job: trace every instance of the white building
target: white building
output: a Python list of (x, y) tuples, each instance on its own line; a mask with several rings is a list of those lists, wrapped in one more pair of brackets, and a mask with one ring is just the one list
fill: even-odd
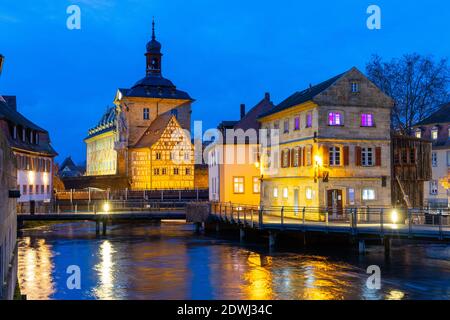
[(448, 187), (450, 176), (450, 102), (440, 107), (437, 111), (421, 122), (415, 125), (415, 131), (414, 133), (416, 137), (430, 140), (433, 142), (432, 157), (432, 180), (425, 183), (424, 189), (426, 202), (431, 206), (450, 207), (450, 191)]
[(53, 189), (53, 159), (57, 154), (50, 144), (50, 140), (48, 132), (33, 123), (20, 114), (17, 110), (16, 103), (16, 97), (12, 96), (0, 96), (0, 129), (8, 141), (17, 160), (17, 189), (20, 190), (21, 195), (18, 200), (19, 204), (28, 203), (30, 206), (26, 210), (34, 211), (41, 203), (48, 202), (52, 199)]

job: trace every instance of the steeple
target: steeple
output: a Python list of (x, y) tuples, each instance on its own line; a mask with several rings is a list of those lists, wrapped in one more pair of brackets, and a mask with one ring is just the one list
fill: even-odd
[(147, 43), (146, 49), (146, 76), (161, 76), (161, 60), (162, 56), (161, 51), (161, 44), (156, 40), (155, 29), (155, 22), (153, 18), (152, 23), (152, 36), (151, 41)]

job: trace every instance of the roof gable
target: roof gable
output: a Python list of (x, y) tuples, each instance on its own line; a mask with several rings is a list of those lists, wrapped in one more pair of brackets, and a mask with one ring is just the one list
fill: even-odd
[(443, 123), (450, 123), (450, 103), (446, 103), (448, 104), (441, 105), (438, 109), (438, 110), (433, 113), (428, 117), (416, 124), (415, 126), (427, 125)]

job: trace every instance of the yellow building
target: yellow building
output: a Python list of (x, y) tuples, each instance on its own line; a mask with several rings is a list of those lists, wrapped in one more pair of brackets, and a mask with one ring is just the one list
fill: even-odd
[[(270, 132), (274, 141), (262, 147), (262, 167), (263, 183), (262, 206), (267, 207), (284, 206), (292, 208), (289, 214), (296, 215), (302, 207), (327, 209), (331, 217), (338, 218), (344, 213), (344, 209), (355, 206), (383, 207), (391, 205), (390, 116), (393, 100), (384, 94), (357, 69), (353, 69), (317, 85), (295, 93), (270, 111), (260, 117), (261, 126)], [(313, 214), (310, 219), (319, 219), (318, 214)]]
[[(264, 99), (254, 107), (246, 114), (244, 105), (241, 105), (241, 120), (237, 121), (225, 121), (220, 124), (219, 129), (222, 139), (216, 141), (207, 146), (206, 151), (208, 160), (209, 197), (211, 201), (244, 205), (248, 205), (259, 206), (260, 202), (261, 180), (259, 165), (259, 153), (258, 134), (259, 124), (257, 121), (258, 116), (270, 110), (273, 106), (270, 100), (269, 94), (266, 94)], [(234, 142), (227, 142), (227, 138)], [(253, 136), (253, 140), (248, 138)]]
[(131, 182), (132, 189), (136, 190), (161, 189), (194, 189), (194, 149), (189, 136), (183, 130), (174, 116), (168, 114), (161, 116), (155, 120), (137, 144), (130, 148)]
[[(89, 135), (85, 140), (87, 147), (87, 176), (94, 176), (112, 175), (118, 177), (127, 177), (131, 189), (193, 189), (194, 169), (190, 162), (194, 156), (189, 154), (189, 161), (178, 166), (168, 163), (173, 143), (170, 132), (177, 132), (183, 129), (189, 132), (191, 117), (191, 104), (194, 100), (185, 92), (177, 89), (173, 83), (162, 76), (162, 61), (161, 44), (156, 40), (153, 22), (152, 40), (146, 45), (146, 76), (128, 89), (118, 89), (114, 101), (115, 107), (108, 109), (97, 126), (89, 131)], [(192, 147), (189, 136), (183, 132), (180, 136), (183, 147), (179, 152), (185, 155), (192, 153)]]

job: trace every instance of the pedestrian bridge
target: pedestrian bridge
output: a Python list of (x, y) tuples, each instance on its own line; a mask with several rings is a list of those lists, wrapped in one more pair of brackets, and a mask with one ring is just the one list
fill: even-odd
[(385, 239), (408, 239), (427, 240), (450, 241), (450, 213), (448, 208), (436, 209), (423, 208), (415, 209), (385, 208), (372, 208), (368, 207), (358, 208), (349, 208), (336, 211), (331, 208), (291, 207), (277, 207), (263, 208), (227, 203), (211, 203), (211, 215), (215, 221), (238, 226), (244, 233), (246, 229), (266, 230), (271, 234), (283, 232), (320, 233), (324, 235), (347, 235), (355, 239), (363, 240), (380, 238)]

